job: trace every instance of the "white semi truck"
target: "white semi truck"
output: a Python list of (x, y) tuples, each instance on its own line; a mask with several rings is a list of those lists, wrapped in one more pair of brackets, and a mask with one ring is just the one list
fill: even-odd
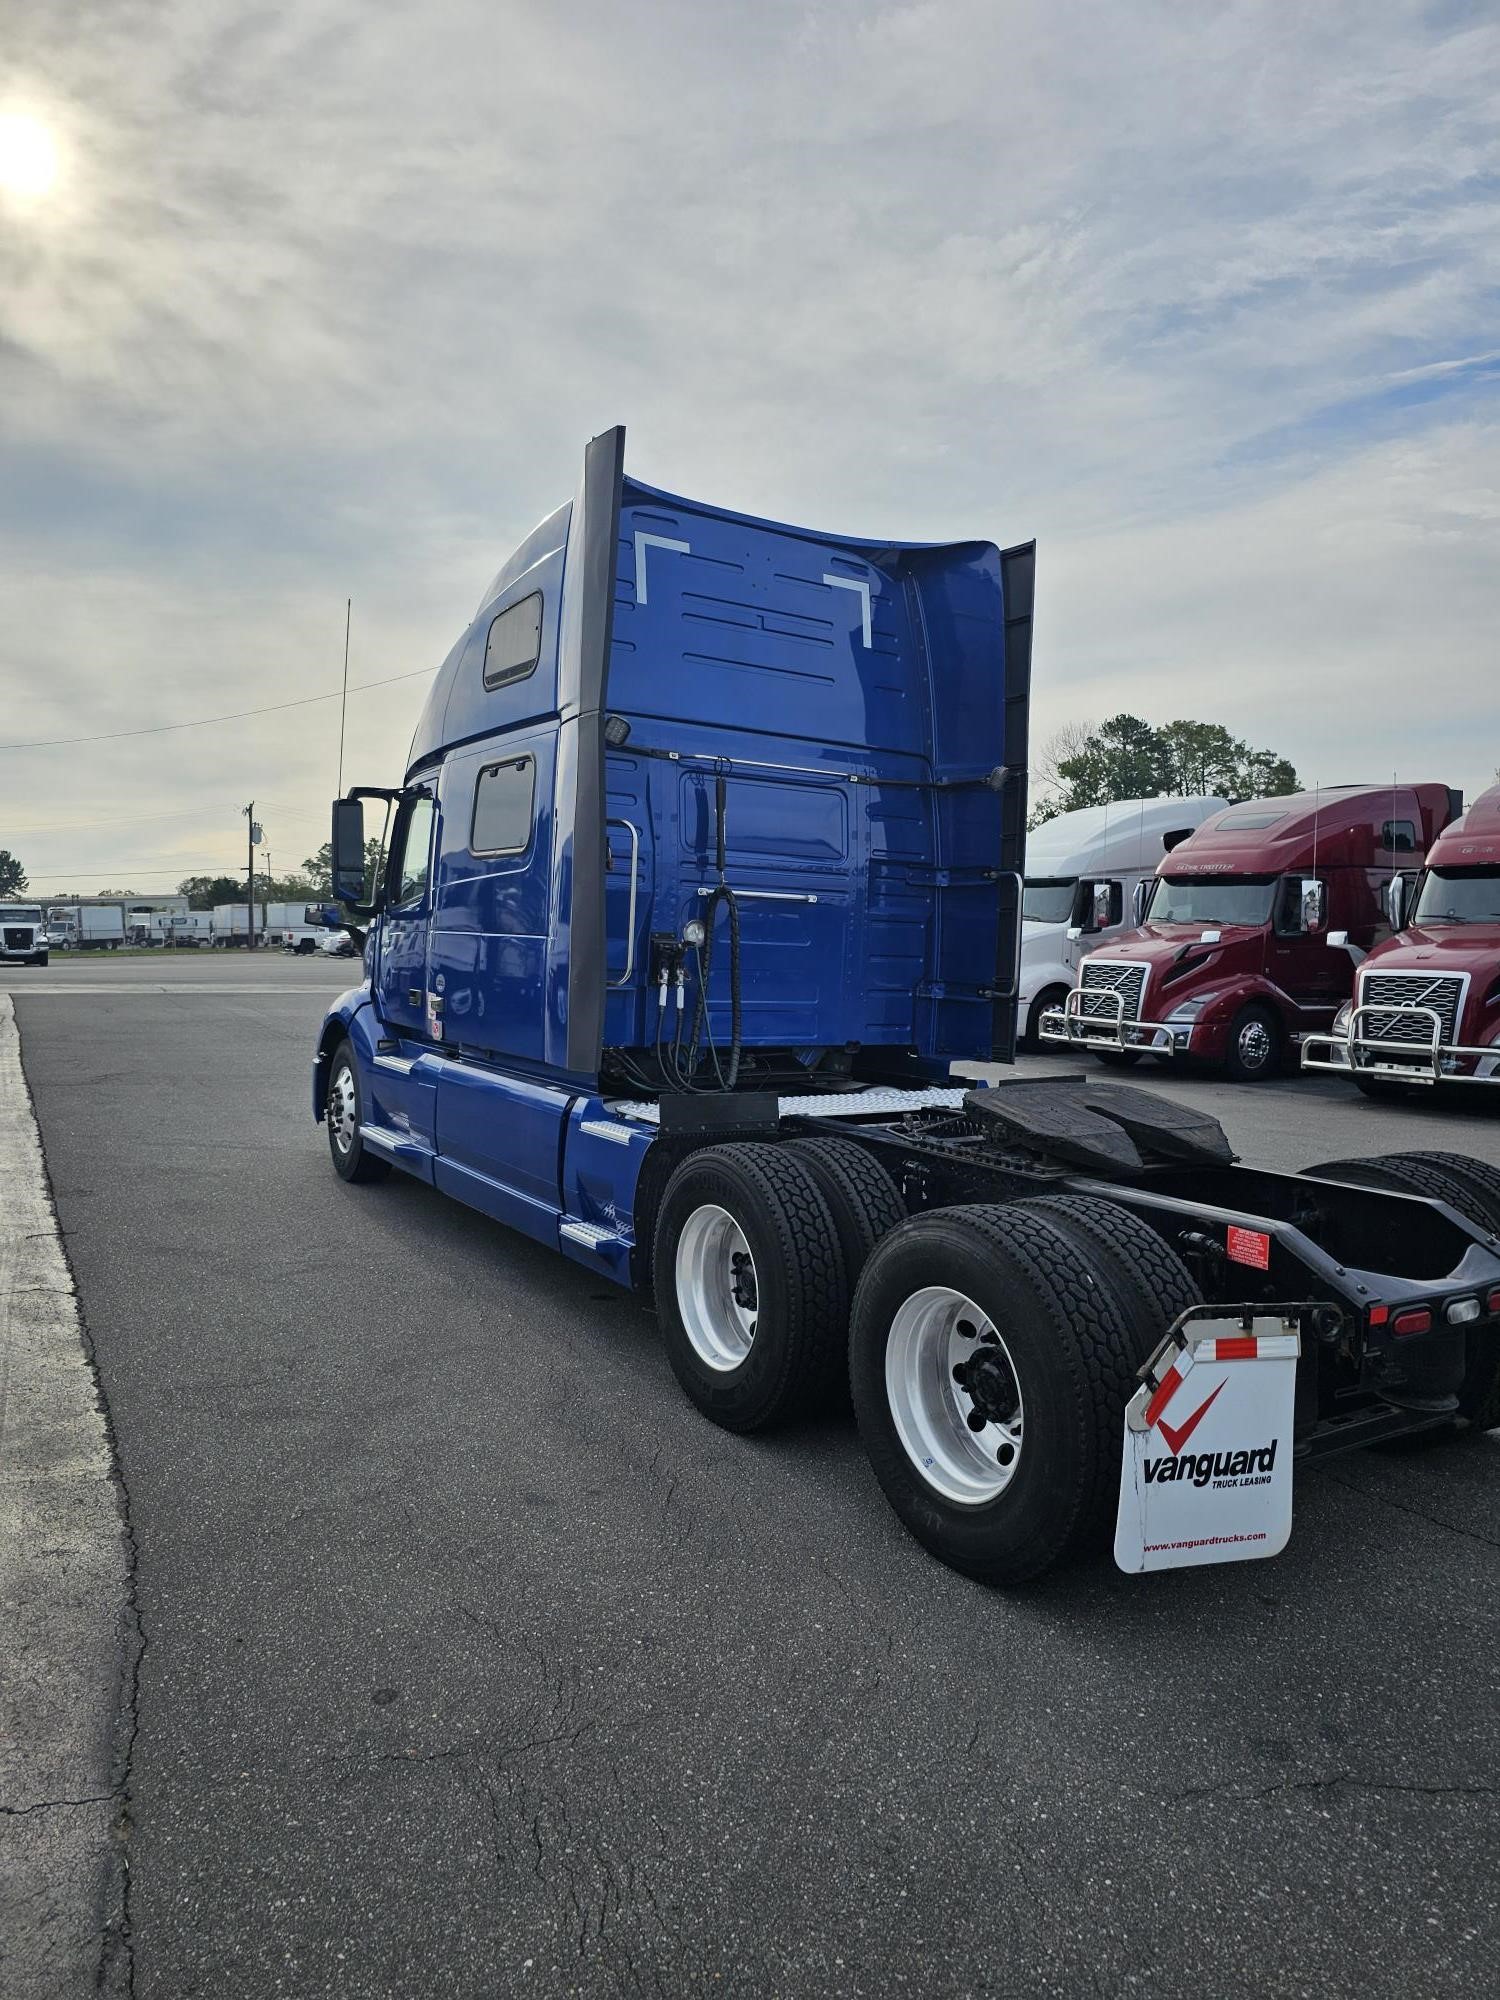
[(0, 962), (44, 965), (48, 964), (48, 943), (43, 912), (39, 905), (17, 902), (0, 902)]
[(1079, 962), (1112, 935), (1140, 921), (1135, 905), (1139, 885), (1151, 882), (1162, 857), (1229, 802), (1219, 797), (1153, 798), (1082, 808), (1043, 823), (1028, 835), (1024, 886), (1019, 1019), (1022, 1047), (1037, 1048), (1042, 1013), (1061, 1008), (1076, 981)]

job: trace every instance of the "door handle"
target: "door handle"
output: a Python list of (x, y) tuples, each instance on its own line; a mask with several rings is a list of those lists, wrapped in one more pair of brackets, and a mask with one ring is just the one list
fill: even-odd
[(422, 1004), (423, 994), (421, 987), (409, 987), (407, 995), (408, 1003), (414, 1007), (418, 1007)]

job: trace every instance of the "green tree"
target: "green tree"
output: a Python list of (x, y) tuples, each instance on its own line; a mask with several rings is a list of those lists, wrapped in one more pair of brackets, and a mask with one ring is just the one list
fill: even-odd
[[(309, 899), (329, 899), (332, 894), (332, 843), (327, 842), (312, 856), (306, 858), (302, 865), (307, 882)], [(380, 838), (370, 838), (365, 842), (366, 864), (363, 900), (369, 901), (379, 875), (383, 854), (383, 844)]]
[[(1041, 773), (1046, 789), (1032, 816), (1033, 826), (1060, 812), (1136, 798), (1215, 795), (1236, 798), (1281, 796), (1299, 789), (1294, 764), (1274, 751), (1253, 748), (1220, 725), (1181, 718), (1159, 727), (1124, 712), (1105, 720), (1072, 754), (1051, 757), (1050, 769)], [(1044, 749), (1044, 760), (1067, 732), (1061, 730)]]
[(1058, 776), (1063, 788), (1063, 811), (1124, 799), (1156, 796), (1167, 789), (1167, 760), (1159, 731), (1140, 718), (1123, 712), (1104, 720), (1086, 747), (1058, 763)]
[(199, 875), (186, 878), (178, 883), (178, 893), (188, 896), (190, 909), (211, 909), (217, 905), (244, 900), (245, 884), (232, 875), (213, 876)]
[(1231, 797), (1265, 797), (1282, 795), (1297, 789), (1297, 775), (1292, 763), (1272, 752), (1254, 749), (1220, 725), (1178, 719), (1165, 725), (1159, 733), (1167, 765), (1167, 791), (1179, 796), (1221, 795)]
[(29, 881), (25, 870), (18, 858), (9, 849), (0, 849), (0, 898), (17, 898), (25, 894), (29, 887)]

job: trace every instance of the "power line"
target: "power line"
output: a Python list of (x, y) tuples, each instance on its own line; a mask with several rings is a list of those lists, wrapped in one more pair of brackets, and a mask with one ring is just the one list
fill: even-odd
[[(175, 723), (61, 739), (42, 739), (0, 744), (0, 752), (42, 747), (60, 747), (142, 736), (216, 724), (341, 698), (341, 690), (213, 717)], [(414, 678), (431, 678), (432, 669), (426, 668), (369, 683), (359, 684), (347, 691), (358, 692), (378, 688)]]

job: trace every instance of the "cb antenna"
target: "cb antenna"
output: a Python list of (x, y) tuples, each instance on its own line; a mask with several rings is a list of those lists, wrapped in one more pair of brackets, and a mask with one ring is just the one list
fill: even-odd
[(350, 636), (350, 627), (352, 615), (352, 597), (346, 600), (346, 627), (343, 658), (343, 679), (341, 700), (338, 763), (337, 795), (342, 797), (342, 771), (344, 747)]

